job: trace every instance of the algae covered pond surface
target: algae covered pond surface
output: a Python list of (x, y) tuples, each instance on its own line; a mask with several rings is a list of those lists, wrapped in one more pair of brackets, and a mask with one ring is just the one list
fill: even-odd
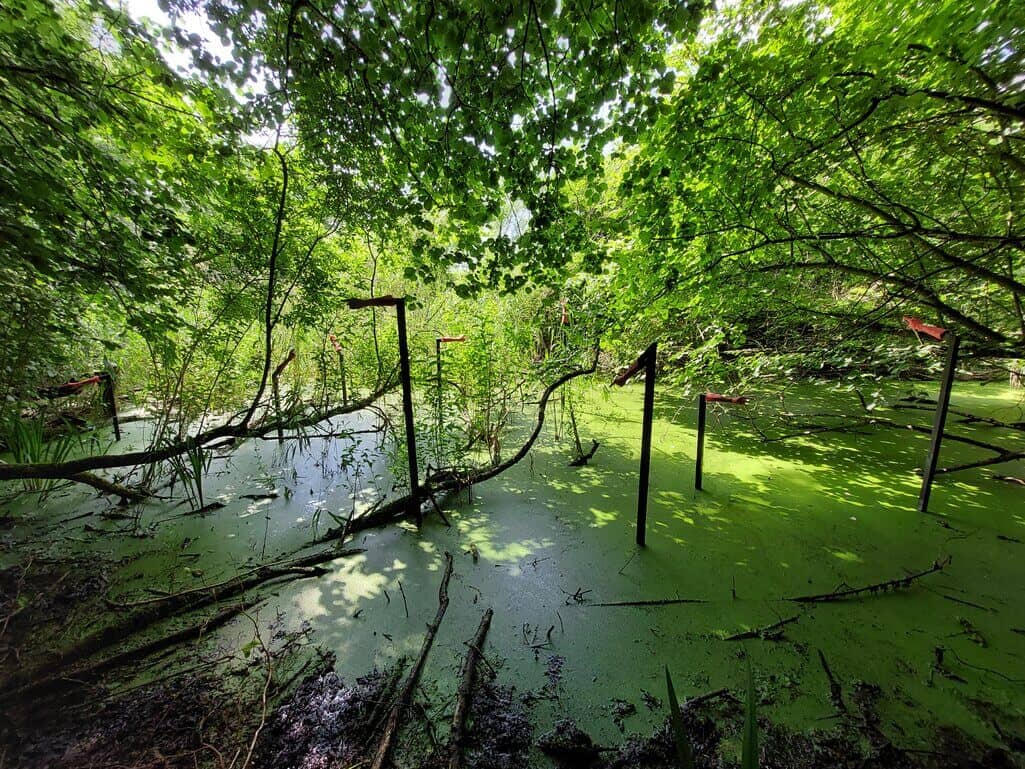
[[(484, 654), (500, 680), (528, 698), (538, 731), (570, 716), (601, 745), (618, 743), (625, 734), (647, 734), (665, 721), (665, 666), (671, 670), (681, 698), (725, 687), (742, 693), (750, 659), (762, 718), (797, 731), (828, 728), (836, 712), (823, 659), (848, 698), (857, 686), (877, 687), (881, 730), (901, 747), (929, 749), (939, 728), (957, 727), (976, 739), (999, 744), (1002, 732), (1021, 735), (1025, 724), (1025, 487), (993, 478), (994, 473), (1016, 474), (1015, 463), (938, 476), (928, 516), (915, 510), (928, 435), (917, 431), (867, 426), (817, 433), (824, 410), (858, 411), (856, 398), (801, 385), (785, 398), (762, 394), (747, 410), (710, 411), (703, 490), (694, 491), (695, 413), (693, 398), (657, 394), (646, 548), (634, 545), (641, 402), (639, 385), (616, 391), (590, 385), (571, 394), (581, 440), (602, 442), (588, 466), (573, 468), (568, 413), (556, 405), (533, 452), (513, 469), (446, 503), (451, 528), (430, 512), (420, 532), (410, 523), (364, 532), (345, 545), (365, 551), (330, 562), (327, 574), (278, 586), (258, 611), (259, 622), (310, 627), (314, 644), (335, 654), (335, 670), (348, 681), (418, 652), (426, 623), (434, 616), (445, 551), (456, 558), (448, 609), (423, 676), (426, 709), (447, 724), (461, 659), (485, 608), (495, 611)], [(40, 549), (62, 547), (124, 563), (113, 572), (107, 595), (136, 601), (149, 590), (172, 591), (216, 583), (244, 565), (291, 553), (343, 519), (402, 489), (388, 468), (401, 465), (382, 448), (372, 413), (348, 419), (353, 438), (250, 442), (210, 464), (204, 495), (225, 505), (202, 515), (188, 514), (188, 505), (146, 504), (137, 523), (75, 516), (108, 506), (83, 492), (58, 493), (38, 507), (23, 501), (7, 506), (18, 522), (8, 529), (4, 563), (17, 561), (19, 541)], [(1008, 389), (958, 384), (952, 405), (1012, 423), (1023, 418), (1019, 395)], [(900, 589), (871, 591), (843, 601), (797, 603), (792, 598), (883, 583), (927, 570), (938, 562), (944, 567)], [(1015, 435), (986, 424), (958, 424), (953, 416), (950, 431), (1016, 448)], [(988, 456), (983, 450), (948, 441), (941, 466)], [(879, 409), (885, 418), (926, 427), (930, 411)], [(220, 644), (245, 635), (242, 620), (219, 631)], [(129, 424), (127, 443), (143, 439), (147, 424)], [(736, 641), (727, 637), (777, 625), (779, 630)], [(781, 411), (804, 415), (784, 425), (768, 416)], [(913, 389), (894, 385), (881, 403)]]

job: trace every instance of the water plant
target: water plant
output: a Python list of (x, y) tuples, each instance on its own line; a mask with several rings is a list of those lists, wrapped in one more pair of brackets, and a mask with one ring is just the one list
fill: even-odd
[(190, 437), (187, 441), (185, 454), (171, 456), (168, 460), (175, 480), (181, 481), (192, 506), (197, 509), (202, 509), (205, 505), (203, 485), (203, 479), (210, 466), (212, 456), (205, 452), (202, 446)]
[(746, 662), (747, 678), (747, 691), (745, 707), (745, 718), (742, 748), (741, 769), (758, 769), (759, 762), (758, 731), (756, 709), (756, 695), (750, 661), (749, 657)]
[[(80, 437), (74, 431), (66, 431), (47, 440), (45, 421), (42, 417), (31, 419), (21, 419), (16, 416), (9, 416), (3, 428), (3, 437), (14, 463), (59, 463), (67, 460), (75, 447), (80, 444)], [(21, 481), (23, 490), (47, 493), (59, 482), (54, 479), (36, 479), (28, 478)]]
[[(747, 677), (747, 688), (742, 743), (741, 769), (758, 769), (759, 763), (758, 734), (756, 704), (756, 694), (750, 662), (749, 658), (746, 665)], [(692, 747), (683, 723), (682, 712), (667, 665), (665, 669), (667, 694), (670, 710), (670, 724), (676, 755), (678, 769), (695, 769), (696, 765)]]
[(695, 765), (692, 748), (684, 727), (681, 710), (667, 665), (665, 669), (667, 692), (667, 697), (670, 709), (670, 720), (679, 769), (694, 769)]

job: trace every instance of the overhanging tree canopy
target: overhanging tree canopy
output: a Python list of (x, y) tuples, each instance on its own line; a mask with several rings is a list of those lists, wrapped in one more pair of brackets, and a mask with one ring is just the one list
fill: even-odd
[[(598, 3), (509, 0), (505, 2), (401, 1), (322, 3), (317, 0), (233, 3), (212, 0), (204, 3), (181, 2), (186, 9), (199, 5), (234, 51), (230, 74), (240, 83), (251, 77), (266, 78), (268, 91), (255, 105), (268, 124), (293, 123), (308, 156), (332, 192), (336, 208), (350, 217), (381, 223), (403, 218), (421, 231), (410, 275), (429, 280), (438, 263), (469, 266), (471, 282), (517, 287), (566, 262), (573, 250), (588, 246), (585, 229), (566, 203), (564, 181), (586, 177), (600, 181), (604, 146), (614, 139), (636, 136), (674, 80), (664, 60), (670, 45), (693, 34), (699, 19), (699, 3), (674, 0)], [(513, 204), (527, 211), (531, 225), (519, 238), (500, 226)]]
[(907, 305), (956, 328), (986, 353), (1020, 356), (1025, 324), (1021, 303), (1025, 288), (1025, 231), (1022, 227), (1025, 176), (1025, 84), (1022, 80), (1022, 13), (1010, 3), (834, 3), (745, 4), (717, 20), (712, 41), (683, 58), (689, 74), (654, 128), (645, 135), (623, 186), (634, 232), (652, 255), (651, 290), (668, 285), (691, 299), (697, 294), (713, 305), (785, 311), (794, 322), (816, 324), (837, 316), (848, 333), (899, 313)]

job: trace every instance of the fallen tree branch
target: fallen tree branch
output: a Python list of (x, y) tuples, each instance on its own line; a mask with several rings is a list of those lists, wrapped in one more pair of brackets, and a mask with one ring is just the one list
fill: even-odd
[(1004, 451), (995, 457), (948, 467), (938, 468), (935, 472), (936, 475), (945, 474), (971, 469), (985, 467), (1025, 459), (1025, 451)]
[(502, 463), (466, 473), (437, 474), (427, 478), (419, 488), (417, 495), (407, 495), (391, 500), (376, 507), (370, 512), (354, 519), (349, 527), (333, 527), (316, 541), (322, 543), (338, 539), (344, 534), (348, 535), (396, 522), (410, 516), (413, 503), (423, 504), (431, 493), (455, 493), (497, 476), (509, 469), (526, 457), (539, 437), (544, 425), (547, 405), (552, 395), (565, 384), (576, 378), (594, 373), (597, 369), (598, 351), (596, 347), (594, 358), (588, 367), (575, 369), (561, 376), (545, 388), (538, 403), (538, 410), (534, 429), (515, 454)]
[(379, 730), (384, 720), (387, 716), (394, 701), (394, 694), (399, 685), (408, 661), (404, 655), (398, 658), (388, 671), (386, 680), (365, 722), (367, 724), (366, 737), (367, 743)]
[[(831, 432), (842, 433), (855, 433), (866, 428), (881, 427), (912, 431), (924, 434), (932, 434), (932, 428), (927, 426), (901, 423), (888, 419), (873, 416), (862, 418), (836, 425), (808, 424), (797, 431), (776, 436), (769, 436), (759, 429), (763, 443), (772, 443), (800, 437)], [(956, 442), (995, 453), (994, 457), (969, 462), (953, 466), (937, 468), (935, 475), (945, 474), (994, 465), (1025, 459), (1025, 451), (1011, 450), (995, 444), (973, 438), (944, 431), (942, 440)], [(839, 419), (845, 415), (821, 415), (834, 416)]]
[[(131, 503), (140, 502), (150, 497), (148, 493), (124, 486), (88, 472), (80, 472), (61, 479), (89, 486), (104, 494), (116, 495), (121, 498), (120, 504), (124, 505)], [(0, 459), (0, 471), (9, 464)], [(17, 496), (19, 492), (15, 492), (12, 498)]]
[(257, 568), (245, 576), (224, 582), (209, 588), (187, 591), (158, 598), (123, 616), (120, 620), (98, 630), (80, 640), (72, 647), (51, 656), (34, 668), (19, 670), (0, 683), (0, 697), (5, 699), (27, 693), (37, 682), (60, 675), (76, 663), (94, 655), (106, 648), (122, 643), (125, 639), (172, 616), (194, 611), (225, 600), (238, 597), (273, 580), (294, 579), (322, 576), (328, 571), (317, 567), (321, 563), (364, 552), (363, 549), (347, 550), (329, 549), (285, 564)]
[(462, 675), (458, 689), (456, 705), (454, 710), (448, 748), (449, 752), (448, 769), (462, 769), (462, 751), (465, 738), (466, 724), (470, 709), (478, 662), (482, 657), (481, 651), (494, 611), (489, 607), (482, 617), (474, 638), (470, 643), (463, 666)]
[(685, 701), (681, 706), (681, 712), (698, 706), (708, 701), (722, 697), (725, 697), (736, 700), (727, 687), (715, 690), (698, 695)]
[(102, 673), (148, 657), (174, 645), (200, 639), (208, 632), (222, 626), (259, 603), (262, 599), (246, 601), (221, 610), (211, 617), (206, 617), (178, 631), (85, 666), (64, 670), (48, 678), (32, 682), (29, 686), (15, 692), (16, 696), (23, 697), (30, 694), (35, 700), (56, 688), (72, 684), (79, 686), (88, 684), (96, 680)]
[(118, 495), (121, 499), (121, 504), (126, 504), (144, 501), (150, 495), (107, 480), (94, 474), (86, 472), (81, 472), (68, 477), (69, 480), (92, 487), (104, 494)]
[(576, 467), (585, 466), (594, 455), (599, 447), (600, 445), (599, 441), (592, 439), (592, 447), (587, 453), (580, 452), (578, 456), (567, 464), (571, 467)]
[(412, 703), (415, 690), (435, 637), (446, 612), (449, 603), (448, 586), (453, 570), (453, 561), (451, 553), (445, 552), (445, 568), (439, 590), (439, 606), (434, 619), (428, 626), (419, 655), (408, 675), (398, 696), (390, 711), (382, 733), (375, 749), (370, 769), (382, 769), (388, 761), (406, 712)]
[(786, 600), (802, 603), (838, 601), (856, 597), (869, 593), (874, 594), (891, 590), (907, 588), (915, 581), (923, 577), (943, 570), (950, 562), (950, 556), (942, 561), (938, 560), (928, 569), (904, 577), (857, 588), (850, 588), (829, 593), (803, 596), (790, 598)]
[(362, 400), (310, 415), (293, 421), (288, 420), (268, 422), (255, 426), (247, 426), (243, 423), (228, 423), (166, 446), (126, 453), (89, 456), (58, 463), (0, 463), (0, 481), (36, 478), (48, 479), (74, 479), (77, 474), (97, 470), (157, 463), (182, 454), (198, 446), (207, 446), (217, 440), (228, 439), (235, 440), (257, 438), (277, 430), (280, 425), (285, 429), (299, 429), (315, 425), (333, 417), (356, 412), (368, 407), (394, 387), (394, 383), (390, 378), (381, 388)]
[(993, 479), (1022, 486), (1025, 486), (1025, 479), (1018, 478), (1018, 477), (1001, 475), (999, 474), (993, 474), (992, 477)]
[[(863, 428), (878, 427), (885, 427), (901, 430), (907, 430), (924, 434), (931, 435), (932, 427), (901, 423), (892, 420), (874, 416), (855, 419), (843, 424), (832, 425), (810, 424), (794, 432), (762, 439), (762, 443), (771, 443), (804, 436), (829, 432), (853, 432)], [(998, 453), (1007, 453), (1006, 449), (997, 445), (965, 436), (944, 432), (943, 437), (944, 441), (953, 441)], [(839, 419), (846, 415), (824, 415), (825, 416), (834, 416)]]
[(706, 603), (705, 599), (676, 598), (678, 599), (666, 599), (644, 600), (609, 602), (589, 603), (584, 605), (592, 607), (630, 607), (661, 606), (687, 604), (697, 604)]
[(775, 640), (782, 637), (782, 629), (787, 625), (795, 623), (799, 620), (800, 615), (795, 615), (764, 627), (737, 633), (726, 637), (722, 640), (731, 641), (742, 640), (755, 638)]
[[(962, 417), (957, 423), (966, 424), (983, 423), (994, 427), (1018, 431), (1025, 431), (1025, 422), (1007, 422), (990, 417), (983, 416), (952, 407), (948, 407), (948, 413)], [(900, 402), (893, 404), (890, 408), (906, 410), (918, 410), (931, 413), (935, 411), (936, 404), (934, 400), (911, 396), (903, 398)]]
[(543, 428), (548, 401), (554, 393), (567, 383), (578, 377), (591, 374), (596, 371), (600, 351), (596, 346), (593, 359), (589, 367), (576, 369), (561, 376), (545, 389), (538, 404), (538, 412), (534, 429), (528, 439), (510, 459), (497, 465), (493, 466), (471, 476), (467, 485), (473, 485), (497, 476), (514, 466), (526, 456), (532, 448)]
[(845, 715), (849, 712), (843, 699), (841, 686), (835, 677), (822, 651), (818, 649), (818, 656), (822, 667), (829, 682), (830, 700), (838, 715)]

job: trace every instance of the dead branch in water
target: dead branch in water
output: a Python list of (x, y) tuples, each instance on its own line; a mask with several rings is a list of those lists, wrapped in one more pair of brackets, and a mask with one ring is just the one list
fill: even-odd
[(86, 484), (106, 492), (124, 496), (123, 492), (134, 492), (114, 484), (107, 488), (108, 482), (90, 473), (96, 470), (154, 464), (184, 454), (196, 447), (215, 448), (214, 443), (226, 440), (230, 442), (261, 437), (278, 429), (299, 429), (312, 426), (336, 416), (357, 412), (371, 405), (394, 387), (394, 378), (390, 377), (381, 387), (362, 400), (295, 419), (251, 425), (246, 421), (230, 422), (168, 445), (130, 452), (89, 456), (56, 463), (0, 463), (0, 480), (41, 479), (66, 479)]
[[(874, 428), (888, 428), (900, 430), (907, 430), (923, 434), (931, 434), (932, 427), (903, 423), (877, 416), (856, 417), (852, 418), (842, 414), (805, 415), (849, 420), (835, 424), (822, 424), (810, 423), (798, 426), (799, 430), (775, 436), (769, 436), (752, 422), (752, 427), (759, 432), (763, 443), (771, 443), (826, 433), (868, 434), (864, 430)], [(957, 465), (937, 468), (936, 475), (947, 474), (975, 468), (987, 467), (1025, 459), (1025, 452), (1006, 448), (1000, 445), (945, 431), (942, 440), (956, 442), (991, 452), (994, 456)], [(974, 420), (961, 420), (967, 424), (976, 421), (990, 423), (982, 417)], [(1017, 426), (1006, 422), (995, 426), (1002, 426), (1017, 430)], [(1006, 481), (1007, 477), (993, 476)]]
[(786, 600), (802, 603), (838, 601), (856, 597), (866, 594), (874, 594), (891, 590), (908, 588), (913, 582), (923, 577), (943, 570), (950, 562), (950, 556), (942, 561), (938, 560), (929, 568), (902, 578), (898, 578), (858, 588), (849, 588), (828, 593), (795, 597)]
[(120, 504), (124, 505), (144, 501), (149, 495), (143, 492), (113, 482), (91, 473), (82, 472), (70, 476), (69, 480), (89, 486), (105, 494), (115, 495), (121, 497)]
[(462, 769), (462, 750), (465, 737), (466, 722), (469, 715), (478, 662), (483, 656), (481, 650), (494, 612), (490, 607), (483, 615), (473, 640), (469, 644), (469, 648), (463, 666), (462, 677), (459, 685), (455, 710), (453, 716), (449, 742), (449, 769)]
[(644, 600), (594, 603), (586, 604), (587, 606), (596, 607), (632, 607), (661, 606), (687, 604), (697, 604), (706, 603), (705, 599), (677, 598), (675, 599), (666, 599)]
[[(538, 410), (534, 429), (515, 454), (504, 462), (465, 473), (437, 473), (420, 486), (416, 495), (406, 495), (389, 501), (375, 508), (370, 512), (354, 519), (344, 532), (348, 535), (397, 522), (410, 516), (414, 503), (423, 504), (431, 493), (457, 493), (474, 485), (498, 476), (518, 463), (529, 454), (544, 427), (547, 405), (552, 395), (568, 382), (578, 377), (594, 373), (597, 369), (598, 351), (596, 347), (594, 358), (588, 367), (575, 369), (561, 376), (545, 388), (538, 403)], [(320, 543), (339, 539), (343, 532), (342, 527), (333, 527), (316, 541)]]
[(594, 455), (600, 446), (599, 441), (592, 439), (592, 445), (590, 450), (585, 453), (581, 451), (578, 456), (569, 463), (569, 467), (576, 467), (585, 466)]
[(382, 769), (389, 760), (390, 754), (406, 712), (412, 704), (414, 693), (435, 637), (446, 612), (449, 603), (448, 586), (453, 570), (453, 560), (451, 554), (446, 551), (445, 556), (446, 565), (439, 589), (439, 606), (434, 619), (428, 626), (419, 655), (408, 675), (398, 696), (390, 711), (382, 733), (375, 749), (370, 769)]
[(681, 705), (681, 710), (684, 711), (698, 706), (708, 701), (722, 697), (736, 699), (727, 688), (721, 688), (694, 697), (687, 700)]
[[(953, 415), (963, 417), (956, 421), (960, 424), (972, 424), (981, 423), (999, 428), (1017, 431), (1025, 431), (1025, 422), (1007, 422), (995, 418), (982, 416), (952, 407), (948, 407), (948, 412)], [(900, 402), (893, 404), (890, 408), (909, 410), (918, 410), (931, 413), (935, 410), (936, 404), (935, 400), (919, 398), (912, 396), (903, 398)]]
[(758, 638), (772, 640), (776, 640), (782, 637), (782, 629), (789, 624), (796, 623), (799, 619), (801, 615), (795, 615), (767, 626), (733, 634), (724, 638), (723, 640), (730, 641)]
[(237, 598), (271, 581), (322, 576), (329, 572), (317, 565), (339, 558), (366, 552), (362, 549), (348, 550), (330, 549), (286, 563), (261, 567), (215, 586), (185, 591), (144, 602), (134, 611), (126, 613), (117, 621), (81, 639), (73, 647), (46, 658), (37, 667), (16, 671), (0, 684), (0, 698), (22, 697), (33, 691), (36, 686), (46, 686), (51, 679), (62, 677), (77, 663), (113, 646), (120, 644), (133, 635), (173, 616), (195, 611), (229, 599)]
[(392, 665), (387, 674), (387, 678), (369, 715), (366, 720), (367, 727), (367, 744), (371, 741), (374, 734), (378, 732), (389, 712), (390, 707), (394, 700), (394, 695), (405, 671), (408, 659), (403, 655)]
[(818, 649), (818, 656), (822, 667), (828, 680), (830, 693), (830, 700), (838, 715), (846, 715), (848, 711), (842, 695), (842, 688), (832, 671), (822, 651)]
[(58, 685), (77, 684), (85, 684), (97, 679), (100, 674), (112, 669), (123, 667), (135, 661), (144, 659), (174, 645), (200, 639), (207, 633), (224, 625), (236, 617), (252, 608), (262, 600), (251, 599), (236, 605), (230, 606), (183, 629), (139, 646), (119, 653), (86, 666), (64, 671), (50, 679), (32, 683), (31, 693), (36, 696)]

